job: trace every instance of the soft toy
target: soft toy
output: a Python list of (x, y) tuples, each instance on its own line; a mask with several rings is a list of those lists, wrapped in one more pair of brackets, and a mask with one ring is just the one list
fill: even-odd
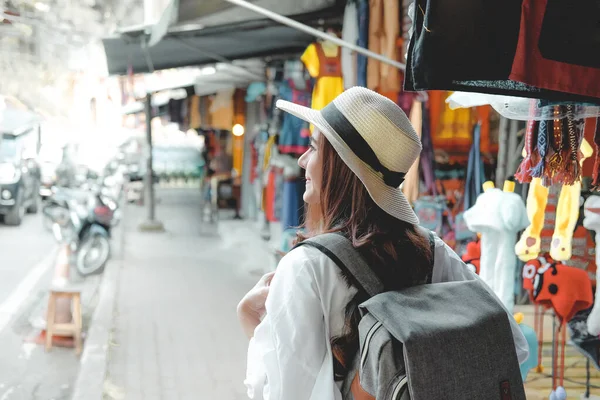
[(596, 253), (595, 251), (597, 269), (596, 274), (596, 288), (595, 303), (593, 308), (587, 321), (588, 332), (592, 335), (596, 336), (600, 335), (600, 263), (600, 237), (598, 234), (600, 231), (600, 196), (590, 196), (586, 201), (584, 205), (584, 217), (583, 224), (586, 229), (596, 231), (595, 242), (596, 240)]
[(537, 271), (533, 287), (533, 297), (535, 302), (545, 307), (552, 307), (559, 322), (555, 332), (554, 348), (553, 355), (557, 358), (553, 365), (553, 395), (558, 397), (550, 397), (557, 399), (562, 399), (560, 390), (564, 382), (564, 367), (566, 336), (566, 323), (572, 319), (575, 314), (590, 307), (593, 302), (593, 297), (590, 278), (585, 270), (556, 263), (549, 263)]
[(480, 273), (480, 265), (481, 249), (480, 240), (476, 240), (478, 241), (470, 242), (467, 244), (465, 253), (461, 257), (463, 261), (464, 261), (471, 271), (479, 275)]
[[(571, 259), (571, 249), (573, 232), (579, 216), (579, 200), (581, 188), (581, 181), (577, 180), (573, 185), (563, 185), (561, 191), (557, 205), (555, 229), (552, 239), (550, 253), (553, 259), (559, 261), (565, 261)], [(527, 214), (531, 223), (523, 233), (515, 248), (515, 252), (520, 259), (525, 262), (536, 258), (541, 250), (541, 233), (544, 226), (544, 221), (549, 189), (543, 185), (543, 179), (538, 177), (531, 179), (527, 200)], [(580, 163), (592, 155), (593, 149), (587, 141), (583, 138), (580, 149), (582, 154)]]
[(525, 228), (529, 223), (527, 218), (525, 206), (520, 196), (514, 193), (514, 182), (506, 181), (503, 190), (494, 188), (494, 183), (488, 181), (483, 184), (484, 191), (477, 199), (476, 204), (464, 213), (465, 222), (471, 231), (481, 233), (481, 248), (480, 271), (481, 279), (489, 285), (511, 313), (514, 306), (515, 276), (517, 262), (514, 252), (514, 248), (517, 232)]
[(586, 271), (575, 267), (568, 266), (558, 263), (551, 263), (538, 270), (535, 278), (533, 292), (534, 302), (553, 309), (561, 324), (568, 322), (577, 312), (589, 308), (593, 303), (593, 296), (590, 279)]
[(538, 347), (537, 336), (536, 331), (529, 326), (523, 323), (524, 315), (521, 313), (517, 313), (514, 317), (518, 324), (527, 341), (529, 348), (529, 355), (525, 362), (520, 365), (520, 369), (522, 377), (524, 383), (530, 370), (538, 366)]

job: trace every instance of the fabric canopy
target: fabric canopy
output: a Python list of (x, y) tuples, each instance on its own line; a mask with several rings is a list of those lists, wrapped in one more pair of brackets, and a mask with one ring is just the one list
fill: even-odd
[[(315, 40), (313, 36), (263, 18), (259, 15), (237, 7), (233, 7), (221, 12), (214, 13), (206, 17), (194, 20), (195, 28), (189, 31), (184, 24), (173, 27), (153, 45), (149, 45), (152, 29), (140, 29), (123, 32), (118, 35), (103, 39), (109, 74), (114, 75), (127, 74), (129, 65), (135, 74), (150, 72), (152, 66), (155, 70), (200, 65), (231, 60), (299, 53)], [(315, 25), (319, 22), (342, 19), (343, 1), (335, 0), (255, 0), (254, 4), (261, 5), (269, 4), (274, 12), (282, 11), (305, 23)], [(182, 4), (188, 0), (180, 0)], [(172, 13), (172, 9), (165, 12)]]
[(29, 129), (41, 121), (40, 117), (36, 114), (29, 111), (6, 108), (7, 109), (0, 110), (0, 133), (6, 133), (19, 134)]

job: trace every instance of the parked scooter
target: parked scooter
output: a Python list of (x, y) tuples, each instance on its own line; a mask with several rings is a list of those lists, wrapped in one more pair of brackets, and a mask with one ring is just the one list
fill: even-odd
[(110, 233), (112, 228), (118, 224), (120, 218), (117, 201), (103, 193), (101, 186), (91, 190), (82, 190), (62, 188), (54, 188), (43, 209), (44, 216), (51, 225), (56, 240), (60, 243), (69, 245), (74, 258), (73, 261), (77, 271), (83, 276), (94, 274), (102, 272), (110, 256)]

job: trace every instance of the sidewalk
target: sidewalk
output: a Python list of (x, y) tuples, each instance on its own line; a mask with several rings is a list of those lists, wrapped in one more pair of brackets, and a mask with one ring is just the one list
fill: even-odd
[[(104, 275), (99, 302), (86, 342), (79, 376), (73, 395), (74, 400), (203, 399), (246, 400), (244, 382), (247, 341), (238, 325), (235, 310), (238, 301), (263, 273), (273, 268), (273, 256), (269, 249), (273, 244), (261, 240), (259, 227), (248, 221), (237, 221), (224, 218), (216, 225), (203, 222), (199, 203), (200, 193), (195, 189), (169, 189), (158, 190), (157, 215), (166, 227), (166, 233), (142, 233), (136, 228), (146, 217), (146, 209), (135, 205), (125, 206), (122, 251), (108, 265)], [(569, 399), (579, 399), (583, 390), (585, 358), (569, 346), (565, 366)], [(545, 400), (550, 392), (551, 380), (547, 375), (551, 368), (551, 344), (544, 347), (544, 374), (531, 372), (526, 383), (527, 395), (530, 400)], [(525, 313), (526, 323), (532, 325), (532, 307), (518, 308)], [(552, 324), (549, 318), (545, 324), (545, 339), (549, 341)], [(599, 372), (592, 369), (592, 382), (598, 386)], [(598, 389), (593, 389), (591, 394), (598, 395)]]
[[(114, 298), (113, 307), (100, 304), (98, 313), (111, 318), (110, 336), (97, 332), (90, 332), (83, 357), (81, 374), (73, 399), (100, 399), (98, 384), (91, 375), (106, 376), (102, 387), (106, 399), (229, 399), (234, 400), (246, 398), (243, 384), (247, 345), (247, 341), (238, 324), (235, 311), (237, 302), (262, 274), (272, 267), (272, 257), (251, 222), (223, 220), (217, 226), (202, 222), (198, 191), (193, 189), (166, 189), (158, 191), (157, 215), (168, 230), (164, 233), (141, 233), (136, 226), (145, 219), (145, 208), (128, 204), (124, 214), (124, 248), (122, 261), (109, 264), (106, 272), (103, 297)], [(107, 350), (104, 375), (101, 369), (103, 350)], [(100, 325), (110, 325), (94, 320), (92, 330)], [(102, 345), (102, 337), (109, 339), (109, 348)], [(86, 364), (95, 364), (94, 368), (86, 368)]]

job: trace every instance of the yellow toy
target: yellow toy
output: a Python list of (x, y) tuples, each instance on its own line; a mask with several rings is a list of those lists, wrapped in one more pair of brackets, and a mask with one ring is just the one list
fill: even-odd
[[(555, 228), (551, 243), (550, 254), (555, 261), (565, 261), (571, 259), (572, 243), (572, 237), (579, 215), (579, 201), (581, 189), (581, 180), (577, 180), (571, 187), (563, 184), (557, 206)], [(515, 246), (515, 252), (520, 259), (525, 262), (537, 258), (541, 250), (541, 232), (543, 228), (549, 188), (542, 186), (542, 178), (533, 178), (530, 184), (527, 200), (527, 213), (530, 223)], [(580, 148), (582, 155), (580, 162), (582, 166), (584, 160), (593, 154), (593, 149), (587, 141), (583, 139)], [(525, 149), (522, 155), (526, 156)]]

